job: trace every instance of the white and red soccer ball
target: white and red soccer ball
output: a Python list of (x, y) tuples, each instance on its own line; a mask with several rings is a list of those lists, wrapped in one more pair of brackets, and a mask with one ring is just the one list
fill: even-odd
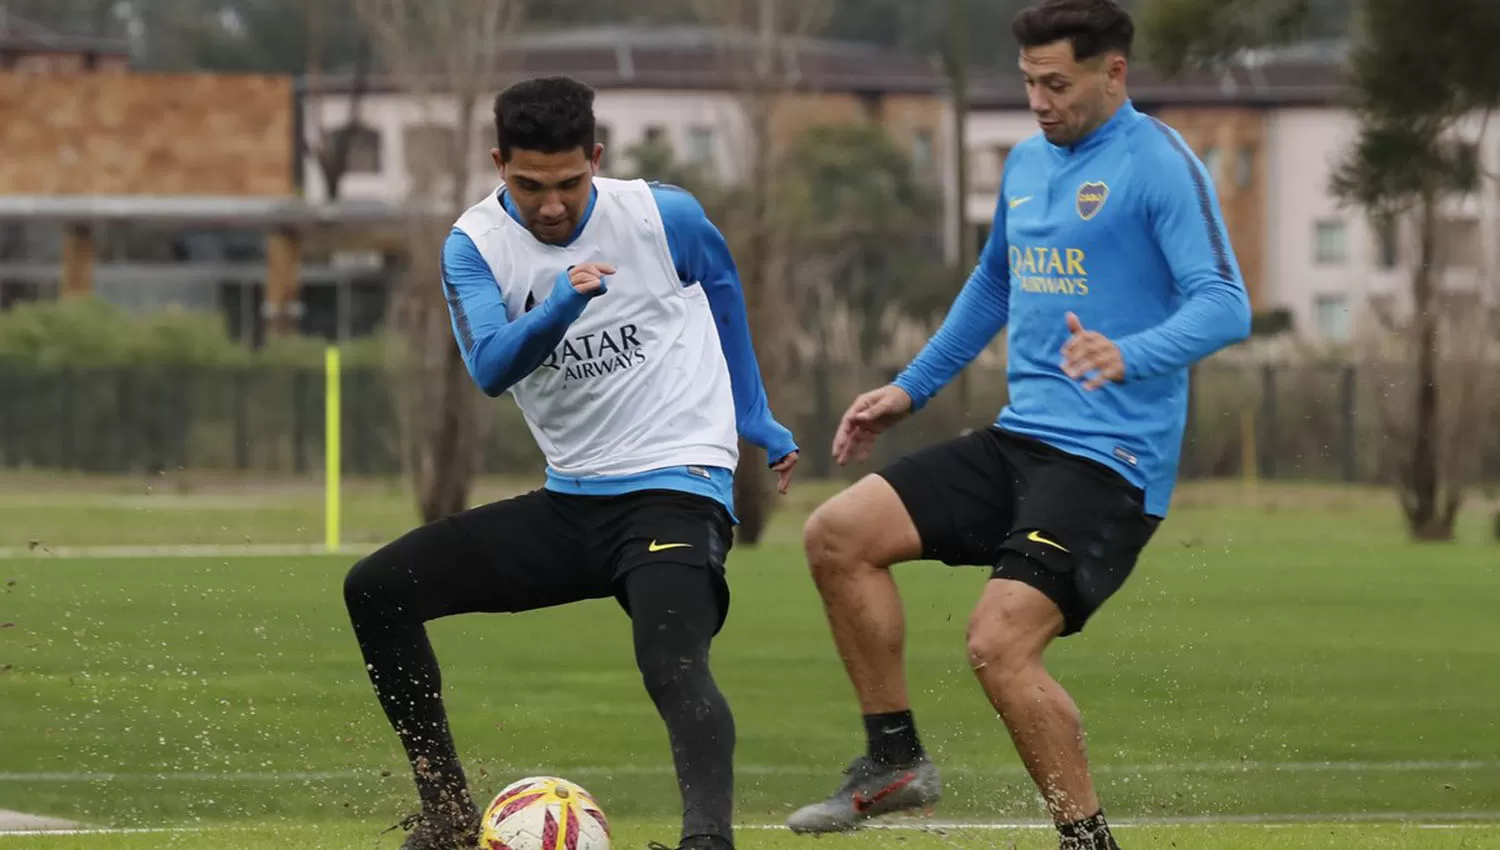
[(489, 805), (483, 816), (480, 846), (485, 850), (611, 850), (611, 833), (605, 814), (594, 798), (579, 785), (558, 777), (536, 776), (517, 780), (500, 791)]

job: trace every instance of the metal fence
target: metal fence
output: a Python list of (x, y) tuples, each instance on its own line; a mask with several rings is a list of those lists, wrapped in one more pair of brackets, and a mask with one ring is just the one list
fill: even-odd
[[(143, 473), (177, 469), (319, 475), (323, 467), (324, 377), (320, 370), (276, 367), (236, 368), (192, 367), (159, 369), (0, 370), (0, 459), (7, 467), (102, 473)], [(1373, 366), (1251, 367), (1205, 364), (1194, 373), (1189, 420), (1184, 441), (1181, 474), (1186, 478), (1241, 476), (1248, 458), (1261, 478), (1384, 483), (1392, 479), (1396, 454), (1380, 407), (1403, 393), (1393, 373)], [(814, 477), (849, 474), (832, 467), (826, 450), (840, 415), (855, 394), (891, 378), (875, 369), (808, 370), (776, 393), (775, 408), (806, 448), (806, 471)], [(343, 469), (353, 476), (390, 476), (401, 472), (390, 376), (378, 369), (346, 369), (342, 389)], [(956, 384), (943, 391), (921, 414), (883, 438), (877, 462), (991, 422), (1005, 399), (1003, 372), (975, 368), (966, 375), (967, 400)], [(537, 473), (543, 462), (512, 401), (500, 399), (485, 404), (486, 436), (478, 463), (484, 473)], [(1473, 455), (1485, 481), (1500, 481), (1500, 428), (1488, 428)]]

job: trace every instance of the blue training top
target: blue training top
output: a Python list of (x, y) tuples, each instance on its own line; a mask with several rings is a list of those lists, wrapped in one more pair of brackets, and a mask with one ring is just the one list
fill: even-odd
[[(920, 408), (1008, 325), (1009, 402), (995, 420), (1000, 427), (1109, 466), (1145, 492), (1147, 513), (1165, 517), (1175, 483), (1187, 410), (1188, 368), (1195, 362), (1249, 335), (1250, 305), (1209, 175), (1177, 132), (1126, 102), (1104, 125), (1071, 145), (1054, 145), (1038, 134), (1017, 145), (1006, 162), (992, 230), (977, 266), (936, 335), (895, 381)], [(1070, 337), (1065, 314), (1075, 312), (1086, 330), (1099, 331), (1118, 345), (1125, 364), (1125, 379), (1091, 392), (1062, 372), (1062, 348)]]

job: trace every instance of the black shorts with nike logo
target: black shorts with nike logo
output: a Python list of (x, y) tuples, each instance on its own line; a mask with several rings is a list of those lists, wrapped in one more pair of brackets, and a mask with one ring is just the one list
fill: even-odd
[(1161, 520), (1145, 513), (1143, 492), (1107, 466), (1060, 450), (1040, 441), (991, 427), (923, 449), (900, 459), (878, 472), (898, 493), (922, 540), (923, 558), (955, 566), (991, 566), (994, 577), (1022, 581), (1046, 594), (1064, 614), (1064, 636), (1079, 632), (1100, 606), (1123, 585)]
[(701, 570), (708, 588), (694, 592), (718, 608), (717, 631), (726, 619), (730, 595), (725, 573), (726, 557), (732, 545), (733, 525), (727, 509), (710, 498), (678, 491), (654, 489), (609, 496), (566, 494), (542, 489), (473, 508), (411, 531), (395, 544), (410, 550), (408, 559), (423, 566), (443, 588), (444, 599), (436, 613), (491, 612), (520, 612), (593, 599), (615, 598), (629, 614), (626, 581), (631, 572), (643, 566), (673, 564)]

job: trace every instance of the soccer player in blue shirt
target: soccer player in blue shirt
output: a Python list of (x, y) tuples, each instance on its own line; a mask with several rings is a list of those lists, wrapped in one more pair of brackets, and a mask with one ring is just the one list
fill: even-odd
[(1043, 665), (1043, 652), (1056, 638), (1075, 634), (1125, 580), (1169, 507), (1185, 420), (1190, 365), (1249, 334), (1250, 307), (1210, 177), (1176, 131), (1134, 109), (1125, 89), (1134, 23), (1114, 0), (1045, 0), (1019, 13), (1013, 23), (1024, 84), (1041, 132), (1018, 145), (1006, 162), (992, 230), (977, 266), (938, 332), (892, 384), (859, 396), (844, 415), (832, 448), (838, 463), (867, 459), (876, 436), (922, 407), (1006, 327), (1010, 400), (993, 426), (915, 453), (858, 482), (816, 510), (804, 529), (807, 555), (839, 651), (862, 709), (869, 745), (833, 796), (794, 812), (787, 825), (806, 834), (847, 830), (878, 814), (931, 806), (941, 796), (939, 775), (918, 739), (903, 672), (903, 609), (889, 567), (921, 558), (993, 570), (969, 623), (967, 657), (1049, 808), (1065, 850), (1116, 848), (1088, 770), (1080, 711)]

